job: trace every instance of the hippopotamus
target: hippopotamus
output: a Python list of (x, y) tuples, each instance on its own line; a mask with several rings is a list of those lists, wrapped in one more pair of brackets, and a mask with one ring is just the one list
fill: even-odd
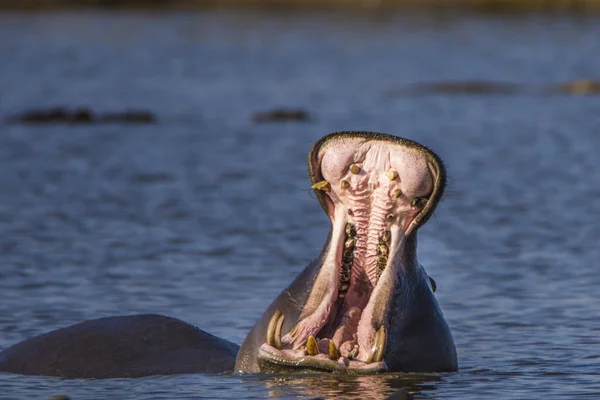
[(308, 155), (308, 167), (312, 188), (332, 227), (321, 252), (269, 306), (250, 331), (241, 346), (216, 337), (182, 321), (161, 315), (116, 316), (86, 321), (25, 340), (0, 352), (0, 372), (52, 376), (67, 378), (104, 378), (193, 373), (253, 373), (309, 370), (361, 374), (388, 372), (449, 372), (458, 370), (456, 349), (450, 329), (444, 318), (434, 294), (437, 286), (417, 260), (417, 231), (431, 216), (443, 195), (446, 182), (445, 166), (437, 155), (420, 143), (387, 134), (371, 132), (336, 132), (323, 137), (314, 144)]

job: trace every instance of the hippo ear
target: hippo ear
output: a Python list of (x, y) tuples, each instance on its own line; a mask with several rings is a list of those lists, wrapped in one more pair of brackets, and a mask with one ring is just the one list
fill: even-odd
[(441, 159), (433, 152), (419, 143), (392, 135), (374, 132), (358, 131), (343, 131), (333, 133), (323, 137), (312, 146), (308, 156), (308, 169), (312, 187), (316, 196), (325, 212), (329, 215), (332, 215), (333, 204), (321, 186), (323, 179), (320, 167), (325, 153), (331, 148), (335, 149), (337, 145), (341, 146), (350, 139), (354, 140), (361, 139), (365, 141), (385, 141), (401, 147), (414, 149), (425, 155), (428, 160), (428, 164), (435, 179), (433, 190), (429, 197), (415, 200), (423, 202), (422, 209), (420, 213), (416, 216), (411, 225), (410, 232), (413, 232), (425, 223), (430, 218), (442, 197), (446, 184), (446, 169)]
[(428, 276), (431, 286), (432, 290), (435, 294), (437, 287), (437, 285), (434, 279), (429, 276), (429, 278)]

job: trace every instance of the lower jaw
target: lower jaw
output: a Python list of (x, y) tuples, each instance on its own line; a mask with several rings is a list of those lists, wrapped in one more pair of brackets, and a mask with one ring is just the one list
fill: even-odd
[(362, 375), (375, 374), (389, 371), (385, 361), (366, 363), (355, 360), (350, 360), (344, 357), (337, 360), (332, 360), (324, 354), (313, 356), (306, 355), (295, 357), (284, 356), (282, 352), (267, 344), (263, 344), (260, 348), (258, 354), (258, 361), (261, 372), (267, 373), (284, 372), (310, 371), (321, 372), (333, 372)]

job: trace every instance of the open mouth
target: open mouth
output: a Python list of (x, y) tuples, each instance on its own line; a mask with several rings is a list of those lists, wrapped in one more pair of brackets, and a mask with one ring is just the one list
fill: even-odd
[(441, 196), (445, 176), (438, 158), (431, 152), (417, 143), (388, 135), (363, 132), (346, 132), (327, 136), (315, 144), (309, 156), (309, 170), (316, 195), (331, 221), (332, 229), (329, 244), (322, 256), (322, 266), (311, 286), (310, 293), (298, 320), (288, 332), (282, 332), (286, 316), (276, 309), (268, 325), (266, 341), (260, 348), (258, 358), (262, 366), (272, 364), (282, 367), (363, 373), (373, 373), (387, 370), (385, 359), (390, 330), (390, 300), (399, 293), (401, 273), (414, 258), (414, 249), (406, 242), (427, 219)]

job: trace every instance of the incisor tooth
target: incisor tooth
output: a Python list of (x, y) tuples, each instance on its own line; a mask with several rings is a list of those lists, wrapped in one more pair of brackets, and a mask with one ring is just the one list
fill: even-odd
[(339, 359), (341, 355), (339, 350), (336, 346), (333, 340), (330, 340), (329, 343), (329, 358), (334, 361)]
[(387, 176), (391, 181), (395, 180), (398, 176), (398, 174), (397, 172), (393, 170), (389, 170), (387, 174)]
[(329, 182), (325, 180), (323, 180), (312, 185), (311, 188), (314, 189), (315, 189), (328, 192), (331, 190), (331, 186)]
[(394, 189), (392, 192), (392, 197), (396, 199), (399, 198), (402, 193), (400, 189)]
[(344, 189), (348, 189), (350, 187), (350, 183), (348, 181), (344, 180), (342, 180), (341, 183), (341, 188)]
[(354, 164), (352, 164), (349, 168), (352, 174), (359, 174), (360, 170), (360, 167), (358, 165)]
[(276, 329), (279, 323), (279, 320), (282, 319), (282, 313), (278, 308), (273, 315), (269, 323), (267, 331), (267, 344), (278, 349), (281, 347), (281, 342), (278, 343), (280, 347), (277, 347), (277, 342), (275, 338)]
[(315, 338), (312, 334), (308, 339), (307, 341), (306, 348), (308, 355), (313, 356), (319, 354), (318, 346)]
[(353, 349), (349, 352), (348, 357), (351, 361), (353, 359), (357, 356), (359, 348), (359, 346), (358, 345), (354, 345)]

